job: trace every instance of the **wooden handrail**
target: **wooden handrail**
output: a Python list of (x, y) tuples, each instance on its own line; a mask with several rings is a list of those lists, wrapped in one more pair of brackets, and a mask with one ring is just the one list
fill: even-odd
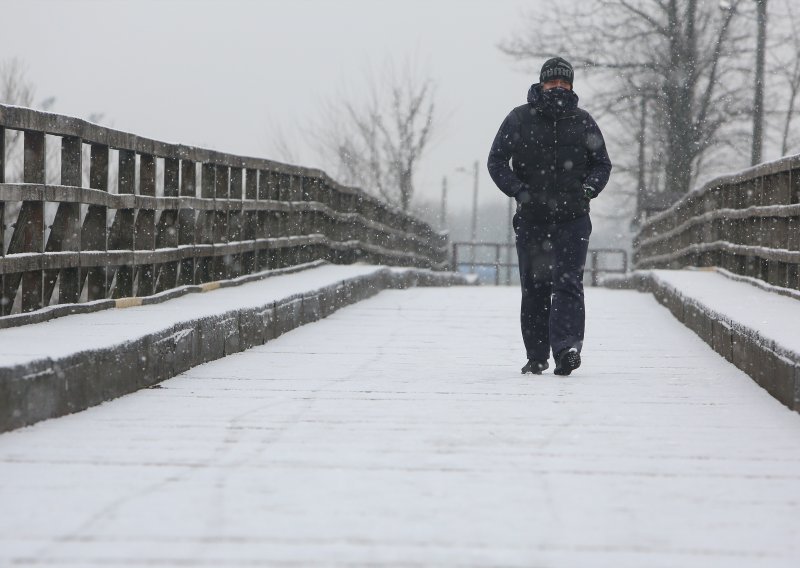
[(637, 268), (678, 268), (686, 266), (717, 266), (739, 275), (757, 278), (772, 285), (800, 290), (800, 155), (787, 157), (775, 162), (761, 164), (738, 173), (714, 179), (685, 196), (671, 207), (643, 223), (634, 243), (634, 263)]
[[(447, 269), (448, 237), (421, 220), (356, 188), (340, 185), (320, 170), (178, 144), (165, 143), (66, 116), (0, 104), (0, 156), (4, 156), (5, 130), (21, 130), (24, 147), (22, 183), (7, 183), (6, 164), (0, 159), (0, 215), (4, 224), (0, 233), (0, 315), (31, 311), (55, 304), (148, 295), (188, 284), (198, 284), (321, 260), (341, 263), (364, 262), (439, 269)], [(60, 161), (46, 151), (53, 136), (60, 138)], [(48, 184), (47, 172), (60, 162), (60, 183)], [(109, 184), (110, 173), (116, 172), (116, 183)]]

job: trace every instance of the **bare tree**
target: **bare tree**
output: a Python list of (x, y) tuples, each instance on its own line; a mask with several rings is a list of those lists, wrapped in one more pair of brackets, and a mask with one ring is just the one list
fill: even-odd
[(15, 58), (0, 62), (0, 101), (9, 104), (24, 106), (29, 106), (33, 103), (34, 89), (31, 83), (27, 80), (25, 67), (21, 60)]
[[(791, 1), (785, 1), (783, 7), (786, 13), (778, 13), (773, 15), (773, 19), (778, 28), (775, 41), (768, 51), (772, 59), (769, 63), (770, 71), (770, 76), (779, 77), (777, 83), (785, 81), (786, 97), (786, 111), (774, 111), (782, 122), (780, 144), (780, 154), (783, 156), (788, 154), (793, 141), (791, 135), (791, 127), (794, 116), (798, 112), (796, 108), (797, 98), (800, 91), (800, 39), (800, 22)], [(773, 113), (766, 113), (768, 118)]]
[[(49, 110), (55, 103), (55, 97), (48, 97), (35, 104), (35, 88), (32, 82), (28, 79), (26, 65), (19, 59), (13, 58), (0, 62), (0, 102), (4, 104), (27, 107), (36, 107), (42, 110)], [(15, 180), (21, 177), (23, 163), (22, 132), (18, 130), (7, 130), (5, 153), (6, 180)], [(53, 183), (60, 175), (54, 172), (48, 172), (48, 182)], [(48, 161), (58, 154), (48, 146)]]
[(435, 126), (435, 84), (429, 76), (422, 77), (413, 64), (406, 64), (400, 71), (389, 61), (378, 76), (366, 73), (366, 87), (360, 96), (341, 96), (336, 100), (323, 105), (323, 112), (316, 125), (305, 131), (316, 150), (333, 169), (335, 176), (343, 183), (360, 187), (377, 194), (405, 211), (409, 209), (414, 193), (414, 177), (429, 145)]
[(500, 45), (500, 49), (514, 59), (536, 65), (554, 54), (562, 54), (597, 78), (591, 104), (599, 116), (611, 116), (620, 124), (617, 134), (620, 147), (641, 149), (616, 158), (618, 169), (631, 175), (640, 187), (645, 181), (675, 194), (687, 192), (703, 169), (726, 151), (740, 153), (741, 121), (752, 110), (751, 91), (740, 88), (750, 71), (747, 57), (753, 52), (745, 40), (749, 31), (738, 24), (742, 0), (715, 3), (692, 0), (589, 0), (557, 9), (546, 25), (533, 25), (540, 14), (531, 14), (531, 29)]
[[(35, 90), (32, 84), (27, 78), (26, 68), (21, 60), (14, 58), (8, 60), (0, 61), (0, 102), (11, 105), (28, 107), (32, 106)], [(22, 164), (21, 131), (9, 130), (7, 134), (4, 161), (7, 179), (14, 179), (22, 170)]]

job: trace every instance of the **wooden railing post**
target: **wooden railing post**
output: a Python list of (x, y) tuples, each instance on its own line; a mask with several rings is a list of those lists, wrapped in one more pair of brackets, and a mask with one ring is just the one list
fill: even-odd
[[(81, 235), (81, 242), (82, 252), (105, 252), (107, 248), (107, 207), (100, 205), (89, 205), (83, 223)], [(82, 255), (81, 283), (85, 283), (87, 291), (87, 299), (91, 301), (105, 298), (107, 294), (107, 267), (105, 262), (100, 262), (90, 256)], [(108, 156), (109, 150), (107, 146), (91, 143), (89, 183), (90, 188), (104, 191), (108, 191)], [(88, 259), (86, 263), (82, 262), (84, 258)]]
[[(303, 213), (302, 205), (298, 206), (294, 204), (302, 203), (303, 195), (303, 179), (302, 175), (290, 175), (289, 182), (289, 199), (292, 203), (290, 214), (288, 221), (287, 234), (290, 236), (301, 236), (302, 219)], [(287, 249), (288, 257), (285, 261), (289, 266), (298, 264), (302, 262), (302, 246), (293, 246)]]
[[(247, 210), (243, 215), (243, 226), (241, 235), (243, 240), (252, 241), (257, 238), (258, 220), (258, 212), (254, 210)], [(258, 170), (249, 168), (245, 170), (245, 199), (249, 201), (258, 201)], [(244, 274), (250, 274), (256, 272), (258, 264), (259, 248), (254, 244), (251, 250), (245, 253), (242, 257), (242, 270)]]
[[(134, 243), (135, 251), (153, 251), (155, 247), (155, 208), (151, 207), (139, 207), (137, 212), (134, 233)], [(140, 196), (155, 197), (156, 193), (156, 157), (149, 154), (140, 154), (139, 181)], [(155, 291), (155, 265), (150, 261), (146, 261), (137, 266), (137, 279), (136, 296), (145, 296), (152, 295)]]
[[(167, 208), (162, 210), (157, 222), (155, 249), (176, 248), (178, 244), (178, 208)], [(164, 158), (164, 197), (179, 197), (179, 180), (180, 164), (178, 159), (172, 158)], [(157, 270), (155, 291), (159, 292), (173, 288), (177, 286), (178, 266), (178, 260), (161, 264)]]
[[(204, 209), (199, 214), (196, 226), (196, 243), (199, 245), (213, 245), (215, 211), (212, 209)], [(214, 199), (215, 189), (215, 168), (213, 164), (204, 163), (201, 167), (201, 197), (205, 199)], [(208, 256), (204, 249), (203, 254), (198, 258), (197, 273), (197, 281), (200, 283), (210, 282), (213, 278), (213, 256)]]
[[(134, 283), (136, 264), (134, 253), (135, 245), (134, 241), (136, 208), (122, 208), (116, 210), (109, 237), (109, 250), (118, 250), (131, 251), (128, 263), (116, 266), (114, 284), (111, 296), (115, 298), (130, 297), (134, 295)], [(134, 196), (135, 192), (136, 164), (136, 153), (129, 150), (118, 150), (118, 194)]]
[[(6, 295), (5, 273), (0, 270), (0, 316), (5, 315), (11, 311), (10, 303), (9, 299)], [(5, 256), (5, 233), (6, 229), (5, 216), (5, 201), (0, 200), (0, 260)], [(0, 184), (5, 183), (5, 128), (0, 125)]]
[[(8, 254), (27, 253), (42, 253), (44, 249), (44, 202), (40, 200), (27, 200), (22, 203), (16, 222), (9, 246)], [(21, 311), (26, 312), (43, 308), (43, 271), (34, 269), (18, 274), (7, 275), (5, 284), (9, 287), (4, 295), (10, 300), (9, 311), (17, 290), (21, 282)], [(45, 184), (45, 133), (34, 131), (24, 131), (23, 183)]]
[[(279, 238), (291, 236), (291, 229), (290, 225), (291, 213), (287, 211), (276, 212), (274, 218), (276, 234), (274, 235)], [(289, 205), (291, 201), (291, 180), (289, 174), (279, 173), (276, 178), (278, 200), (283, 202)], [(274, 258), (274, 267), (281, 268), (289, 265), (289, 247), (281, 247), (273, 250)]]
[[(791, 251), (800, 251), (800, 213), (787, 218), (787, 232), (788, 236), (786, 248)], [(795, 206), (800, 205), (800, 171), (796, 170), (789, 170), (787, 184), (789, 187), (789, 199), (788, 203)], [(789, 265), (787, 280), (788, 278), (788, 286), (793, 289), (800, 290), (800, 263), (793, 263)]]
[[(230, 183), (229, 190), (227, 238), (228, 242), (237, 242), (242, 240), (243, 224), (242, 206), (243, 192), (243, 170), (239, 167), (230, 167)], [(242, 254), (234, 254), (226, 259), (227, 271), (228, 277), (233, 278), (240, 276), (242, 273)]]
[[(214, 186), (215, 208), (213, 231), (213, 244), (227, 244), (229, 240), (229, 200), (230, 169), (226, 166), (219, 165), (215, 166), (215, 182)], [(228, 278), (229, 268), (231, 260), (228, 254), (215, 251), (213, 267), (213, 280), (222, 280)]]
[[(274, 173), (266, 170), (258, 170), (258, 201), (272, 201), (273, 197)], [(255, 230), (255, 239), (263, 239), (272, 236), (272, 216), (270, 212), (263, 210), (259, 210), (256, 216), (257, 222)], [(272, 252), (262, 245), (257, 246), (256, 266), (259, 271), (265, 270), (271, 267), (272, 257)]]
[[(62, 251), (80, 252), (81, 245), (80, 204), (71, 202), (61, 202), (58, 207), (51, 231), (45, 247), (45, 252)], [(78, 303), (80, 298), (80, 267), (48, 270), (45, 274), (44, 304), (50, 301), (56, 282), (59, 278), (59, 294), (58, 303)], [(82, 182), (82, 139), (75, 137), (62, 137), (61, 142), (61, 186), (81, 187)]]
[[(367, 219), (375, 219), (371, 214), (372, 212), (367, 210), (370, 203), (369, 199), (363, 194), (349, 194), (347, 199), (341, 199), (342, 209), (343, 212), (356, 213)], [(357, 240), (366, 244), (371, 244), (371, 230), (364, 227), (360, 230), (361, 225), (357, 217), (353, 217), (343, 225), (344, 234), (344, 238), (348, 240)], [(345, 263), (353, 263), (360, 260), (369, 261), (366, 249), (362, 247), (348, 252)]]
[[(269, 238), (280, 238), (284, 237), (282, 220), (284, 213), (280, 211), (274, 210), (267, 213), (267, 217), (266, 224)], [(276, 172), (271, 172), (270, 177), (269, 193), (272, 199), (276, 202), (282, 201), (281, 188), (281, 181), (283, 174)], [(276, 247), (271, 247), (267, 250), (268, 256), (267, 266), (270, 270), (281, 266), (281, 249)]]
[[(332, 243), (345, 241), (346, 229), (345, 221), (341, 217), (335, 214), (341, 211), (341, 194), (337, 185), (328, 186), (327, 192), (328, 196), (327, 202), (329, 207), (333, 213), (329, 226), (328, 239)], [(335, 263), (343, 263), (345, 256), (345, 251), (331, 246), (329, 249), (329, 260)]]
[[(196, 242), (196, 213), (194, 209), (188, 208), (180, 208), (178, 215), (178, 246), (194, 246)], [(196, 197), (196, 165), (192, 160), (182, 159), (181, 164), (180, 197)], [(178, 282), (181, 285), (190, 285), (196, 283), (196, 254), (193, 250), (191, 257), (181, 259), (180, 264), (180, 274)]]
[[(324, 221), (321, 213), (317, 210), (309, 210), (305, 212), (304, 225), (302, 230), (303, 234), (307, 234), (324, 233)], [(312, 203), (317, 203), (321, 201), (320, 196), (321, 180), (317, 177), (304, 177), (304, 193), (303, 198), (305, 202)], [(326, 257), (320, 245), (311, 245), (306, 248), (306, 256), (305, 261), (308, 262)]]

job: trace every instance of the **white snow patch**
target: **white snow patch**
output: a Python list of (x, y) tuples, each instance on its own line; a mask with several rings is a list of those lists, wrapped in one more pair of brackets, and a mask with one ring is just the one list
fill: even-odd
[(337, 284), (343, 280), (374, 273), (386, 267), (366, 265), (325, 265), (301, 272), (276, 276), (234, 287), (218, 289), (200, 294), (190, 294), (157, 304), (106, 310), (93, 313), (69, 315), (46, 322), (0, 330), (0, 367), (10, 367), (49, 358), (58, 359), (82, 352), (122, 345), (146, 335), (165, 331), (190, 319), (221, 314), (244, 308), (254, 308)]
[(742, 281), (736, 281), (714, 271), (684, 270), (652, 270), (651, 273), (661, 282), (677, 290), (685, 297), (719, 315), (718, 319), (752, 331), (768, 342), (774, 342), (776, 352), (787, 355), (796, 361), (800, 359), (800, 303), (797, 299), (777, 294)]

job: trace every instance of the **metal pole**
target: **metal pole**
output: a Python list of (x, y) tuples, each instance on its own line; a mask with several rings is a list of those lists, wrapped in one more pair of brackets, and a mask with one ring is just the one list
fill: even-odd
[(446, 230), (447, 226), (446, 216), (447, 200), (447, 184), (448, 186), (447, 176), (444, 176), (442, 182), (442, 197), (441, 201), (440, 224), (442, 230)]
[(471, 267), (472, 272), (475, 272), (476, 250), (475, 244), (477, 241), (477, 214), (478, 192), (478, 163), (477, 159), (474, 163), (474, 181), (473, 204), (472, 218), (471, 239), (472, 246), (471, 259), (472, 266)]
[(499, 244), (496, 245), (495, 264), (495, 285), (497, 286), (499, 285), (500, 277), (499, 273), (500, 269), (501, 248)]
[(753, 132), (751, 161), (751, 165), (759, 164), (762, 160), (763, 128), (763, 119), (764, 111), (763, 107), (764, 89), (765, 48), (766, 36), (767, 8), (767, 0), (756, 0), (757, 14), (757, 38), (755, 92), (754, 99)]
[(473, 243), (477, 242), (477, 219), (478, 197), (478, 178), (479, 172), (478, 167), (478, 163), (477, 159), (474, 163), (474, 182), (473, 205), (472, 226), (471, 239)]
[(646, 156), (645, 152), (646, 132), (646, 123), (647, 101), (643, 96), (640, 101), (640, 125), (639, 140), (638, 163), (638, 176), (636, 198), (636, 211), (634, 219), (636, 223), (642, 223), (642, 211), (641, 211), (643, 196), (645, 188), (645, 164)]

